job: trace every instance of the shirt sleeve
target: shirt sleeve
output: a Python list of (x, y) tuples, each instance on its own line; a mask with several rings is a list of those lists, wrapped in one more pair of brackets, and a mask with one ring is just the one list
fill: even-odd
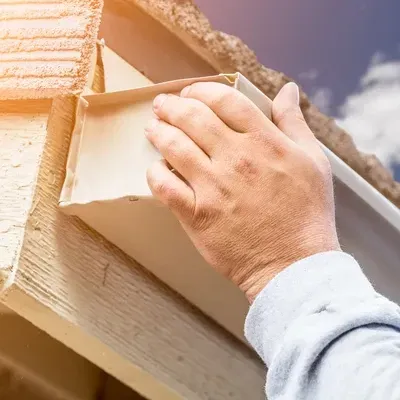
[(275, 277), (256, 298), (249, 311), (245, 325), (245, 333), (248, 340), (269, 368), (267, 376), (266, 393), (269, 400), (317, 399), (400, 399), (400, 310), (398, 306), (377, 293), (363, 273), (359, 265), (350, 255), (340, 252), (326, 252), (309, 257), (290, 266)]

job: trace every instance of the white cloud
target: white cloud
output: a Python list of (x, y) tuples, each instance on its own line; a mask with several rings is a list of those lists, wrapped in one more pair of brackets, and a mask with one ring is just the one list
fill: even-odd
[(379, 64), (385, 61), (386, 59), (386, 58), (385, 54), (379, 51), (373, 55), (371, 59), (370, 64), (373, 65)]
[(330, 88), (318, 88), (311, 94), (310, 99), (312, 103), (318, 107), (320, 111), (326, 114), (331, 114), (331, 107), (333, 94)]
[(336, 122), (353, 137), (358, 148), (362, 151), (375, 154), (382, 162), (386, 166), (390, 168), (395, 164), (400, 162), (400, 61), (385, 61), (381, 54), (377, 53), (372, 59), (369, 68), (360, 81), (360, 90), (347, 97), (343, 105), (339, 107), (339, 117)]
[(302, 80), (314, 81), (318, 78), (319, 74), (318, 70), (314, 68), (313, 68), (309, 70), (301, 73), (299, 74), (299, 78)]

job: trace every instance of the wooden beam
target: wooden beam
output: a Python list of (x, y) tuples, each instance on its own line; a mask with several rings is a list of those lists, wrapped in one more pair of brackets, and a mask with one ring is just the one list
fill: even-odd
[[(217, 70), (200, 56), (172, 32), (156, 21), (148, 14), (135, 6), (133, 1), (119, 0), (106, 0), (103, 12), (102, 22), (100, 28), (100, 37), (105, 38), (106, 44), (144, 75), (148, 77), (154, 83), (185, 78), (214, 75)], [(222, 72), (237, 72), (235, 71), (218, 71)]]
[(35, 101), (25, 100), (18, 101), (0, 101), (0, 290), (9, 286), (12, 282), (15, 271), (24, 234), (26, 221), (31, 207), (40, 158), (43, 150), (46, 133), (46, 126), (51, 104), (50, 100), (39, 100)]
[(104, 384), (104, 388), (101, 395), (99, 396), (98, 400), (146, 400), (136, 392), (121, 383), (114, 378), (110, 376), (108, 376)]
[[(57, 205), (64, 176), (70, 136), (73, 127), (75, 100), (66, 98), (53, 101), (46, 135), (41, 124), (32, 125), (29, 118), (24, 118), (8, 147), (8, 153), (15, 153), (15, 141), (25, 141), (26, 129), (30, 129), (29, 137), (38, 137), (35, 154), (30, 158), (22, 157), (20, 181), (32, 178), (26, 191), (28, 198), (14, 194), (13, 185), (14, 174), (6, 182), (13, 196), (6, 206), (19, 203), (13, 207), (24, 208), (26, 221), (20, 220), (20, 241), (24, 233), (23, 243), (19, 256), (14, 258), (13, 269), (16, 273), (13, 285), (3, 299), (8, 306), (42, 329), (146, 397), (152, 399), (206, 398), (221, 399), (264, 398), (264, 367), (252, 351), (229, 335), (128, 257), (79, 220), (62, 214)], [(10, 156), (5, 169), (10, 170), (12, 162)], [(113, 74), (119, 74), (118, 68), (114, 67)], [(31, 212), (26, 206), (32, 204)]]
[[(0, 363), (3, 375), (7, 372), (11, 376), (7, 381), (9, 385), (2, 381), (0, 385), (0, 396), (7, 399), (15, 395), (15, 399), (43, 399), (78, 400), (94, 400), (103, 387), (103, 382), (106, 378), (106, 374), (88, 361), (49, 336), (15, 313), (3, 313), (3, 306), (0, 318)], [(36, 395), (31, 398), (28, 392)]]

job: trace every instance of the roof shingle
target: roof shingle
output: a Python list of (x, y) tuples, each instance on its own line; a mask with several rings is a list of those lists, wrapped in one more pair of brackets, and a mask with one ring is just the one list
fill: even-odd
[(101, 17), (102, 0), (43, 0), (39, 2), (31, 0), (11, 0), (0, 2), (0, 99), (35, 98), (49, 98), (65, 94), (78, 93), (82, 90), (86, 82), (90, 67), (91, 55), (94, 49)]

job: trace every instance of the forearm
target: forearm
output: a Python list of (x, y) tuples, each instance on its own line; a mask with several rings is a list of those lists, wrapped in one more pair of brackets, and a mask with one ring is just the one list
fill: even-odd
[(252, 306), (246, 321), (246, 336), (268, 366), (267, 393), (269, 400), (280, 399), (329, 399), (400, 398), (400, 312), (399, 307), (376, 293), (361, 271), (357, 263), (348, 255), (338, 252), (318, 254), (294, 264), (276, 276), (258, 296)]

